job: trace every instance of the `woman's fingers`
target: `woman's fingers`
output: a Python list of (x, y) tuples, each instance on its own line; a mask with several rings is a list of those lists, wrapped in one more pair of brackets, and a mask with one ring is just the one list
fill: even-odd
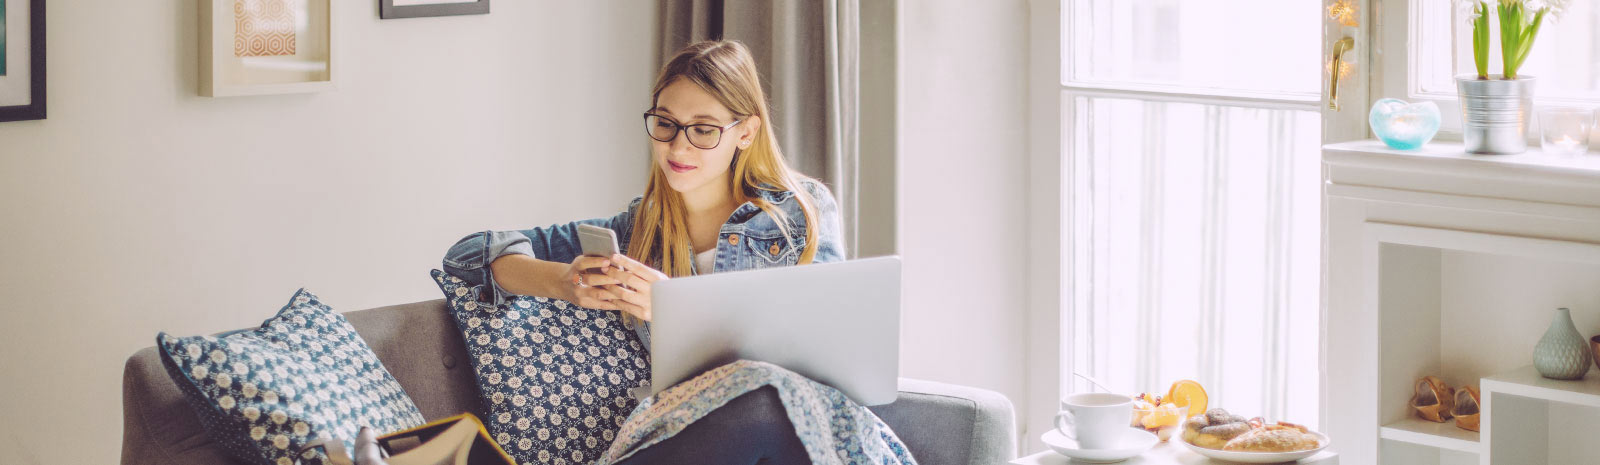
[(647, 291), (650, 283), (633, 272), (619, 270), (615, 268), (609, 268), (605, 270), (607, 276), (612, 282), (612, 284), (621, 284), (630, 290), (639, 291)]
[(616, 269), (607, 267), (605, 272), (599, 273), (581, 273), (583, 284), (589, 287), (594, 287), (619, 284), (618, 276), (610, 274)]
[(620, 254), (614, 254), (609, 258), (614, 262), (623, 267), (625, 271), (639, 277), (645, 281), (652, 282), (669, 278), (666, 274), (634, 260), (630, 257)]
[(612, 263), (611, 258), (603, 256), (587, 255), (580, 255), (573, 260), (572, 264), (575, 269), (582, 270), (596, 268), (604, 268)]
[(611, 303), (645, 321), (650, 321), (652, 315), (650, 303), (650, 296), (648, 292), (638, 292), (615, 286), (606, 286), (603, 290), (608, 293)]
[(644, 321), (651, 321), (652, 317), (651, 311), (647, 306), (643, 307), (624, 301), (616, 301), (621, 310), (627, 312)]
[(591, 287), (577, 290), (578, 300), (576, 304), (583, 307), (604, 310), (618, 310), (622, 309), (611, 300), (615, 298), (603, 287)]

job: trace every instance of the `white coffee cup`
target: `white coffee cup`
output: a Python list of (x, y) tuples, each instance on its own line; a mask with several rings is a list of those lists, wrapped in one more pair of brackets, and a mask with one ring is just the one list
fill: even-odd
[(1081, 449), (1104, 449), (1117, 447), (1129, 428), (1132, 416), (1133, 400), (1128, 396), (1106, 393), (1080, 393), (1067, 396), (1061, 400), (1061, 409), (1055, 418), (1055, 426), (1064, 435), (1077, 441)]

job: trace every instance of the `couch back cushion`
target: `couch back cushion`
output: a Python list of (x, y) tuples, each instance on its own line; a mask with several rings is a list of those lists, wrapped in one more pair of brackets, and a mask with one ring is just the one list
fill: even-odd
[[(344, 313), (345, 317), (409, 396), (425, 419), (434, 420), (465, 412), (484, 417), (484, 410), (478, 402), (475, 382), (460, 335), (442, 300), (433, 300)], [(241, 464), (208, 438), (197, 416), (187, 405), (179, 388), (165, 372), (155, 347), (147, 347), (129, 358), (125, 367), (124, 390), (124, 429), (123, 464)]]

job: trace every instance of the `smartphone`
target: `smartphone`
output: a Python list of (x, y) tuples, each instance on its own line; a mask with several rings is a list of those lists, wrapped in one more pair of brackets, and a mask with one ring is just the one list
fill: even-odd
[(583, 255), (590, 255), (608, 257), (619, 252), (617, 237), (614, 231), (603, 227), (586, 224), (578, 224), (578, 233)]
[[(608, 228), (586, 224), (578, 224), (578, 234), (583, 253), (585, 255), (609, 257), (620, 252), (616, 235), (614, 231)], [(585, 271), (592, 273), (603, 273), (600, 268), (592, 268)]]

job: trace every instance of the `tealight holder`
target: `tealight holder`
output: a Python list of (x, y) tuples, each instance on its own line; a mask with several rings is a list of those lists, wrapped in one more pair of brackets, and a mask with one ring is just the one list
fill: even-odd
[(1390, 147), (1402, 150), (1410, 150), (1419, 148), (1433, 138), (1440, 128), (1440, 112), (1436, 104), (1431, 101), (1411, 103), (1391, 98), (1383, 98), (1374, 103), (1369, 114), (1369, 122), (1375, 135)]
[(1541, 132), (1541, 147), (1546, 154), (1569, 156), (1582, 154), (1588, 151), (1591, 131), (1595, 122), (1595, 113), (1587, 109), (1551, 107), (1539, 109), (1537, 113)]

